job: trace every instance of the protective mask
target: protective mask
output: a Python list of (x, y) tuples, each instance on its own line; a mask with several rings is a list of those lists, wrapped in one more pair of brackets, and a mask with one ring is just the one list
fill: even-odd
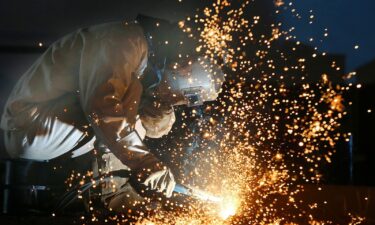
[(165, 72), (165, 80), (172, 93), (178, 93), (178, 95), (183, 95), (186, 103), (188, 106), (192, 106), (201, 105), (205, 102), (210, 101), (214, 101), (218, 96), (221, 90), (222, 83), (224, 82), (224, 75), (221, 69), (217, 66), (211, 63), (207, 60), (201, 60), (193, 63), (189, 66), (185, 68), (181, 69), (167, 69)]

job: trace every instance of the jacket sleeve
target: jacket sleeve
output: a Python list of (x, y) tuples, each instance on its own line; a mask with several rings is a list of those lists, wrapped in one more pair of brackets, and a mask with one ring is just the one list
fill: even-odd
[(120, 24), (118, 25), (98, 28), (95, 30), (83, 30), (82, 35), (84, 42), (81, 61), (80, 76), (80, 91), (81, 103), (95, 133), (98, 139), (108, 146), (108, 147), (122, 162), (133, 170), (145, 169), (156, 170), (164, 167), (156, 157), (147, 150), (134, 128), (135, 123), (142, 92), (142, 85), (138, 79), (147, 63), (147, 43), (143, 35), (141, 28), (135, 24), (129, 25)]

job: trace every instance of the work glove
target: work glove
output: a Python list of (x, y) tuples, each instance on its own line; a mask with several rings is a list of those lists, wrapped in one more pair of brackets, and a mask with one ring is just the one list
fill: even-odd
[(169, 168), (165, 166), (160, 162), (158, 162), (150, 167), (146, 167), (139, 170), (135, 172), (136, 184), (135, 186), (142, 192), (141, 194), (149, 195), (153, 195), (154, 191), (164, 194), (168, 198), (172, 196), (176, 183), (173, 174)]
[(146, 179), (143, 183), (143, 184), (151, 190), (155, 190), (159, 192), (163, 192), (167, 198), (171, 197), (176, 184), (174, 177), (172, 173), (169, 168), (164, 168), (164, 169), (151, 173)]

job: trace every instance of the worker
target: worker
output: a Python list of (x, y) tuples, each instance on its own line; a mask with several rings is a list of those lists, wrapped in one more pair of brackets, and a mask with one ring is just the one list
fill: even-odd
[(190, 51), (195, 46), (187, 46), (188, 39), (180, 39), (182, 32), (178, 26), (162, 20), (139, 16), (136, 21), (108, 23), (78, 30), (53, 43), (39, 58), (19, 80), (8, 98), (1, 120), (1, 127), (4, 131), (6, 150), (11, 157), (39, 161), (47, 161), (68, 154), (72, 157), (77, 157), (91, 151), (94, 147), (107, 149), (103, 157), (110, 160), (111, 165), (120, 164), (133, 172), (138, 181), (150, 190), (163, 193), (167, 197), (171, 196), (176, 183), (172, 172), (164, 163), (148, 150), (143, 141), (144, 137), (159, 138), (169, 132), (175, 120), (173, 107), (177, 105), (195, 105), (216, 99), (224, 79), (221, 69), (209, 60)]

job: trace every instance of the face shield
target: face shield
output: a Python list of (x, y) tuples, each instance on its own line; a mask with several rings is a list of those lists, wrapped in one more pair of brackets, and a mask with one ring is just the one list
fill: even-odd
[(182, 68), (172, 69), (165, 71), (165, 78), (168, 85), (170, 89), (173, 93), (178, 93), (183, 96), (186, 104), (190, 107), (194, 106), (201, 105), (205, 102), (210, 101), (214, 101), (218, 96), (221, 90), (221, 87), (224, 81), (224, 75), (220, 67), (214, 64), (207, 60), (199, 60), (195, 62)]

